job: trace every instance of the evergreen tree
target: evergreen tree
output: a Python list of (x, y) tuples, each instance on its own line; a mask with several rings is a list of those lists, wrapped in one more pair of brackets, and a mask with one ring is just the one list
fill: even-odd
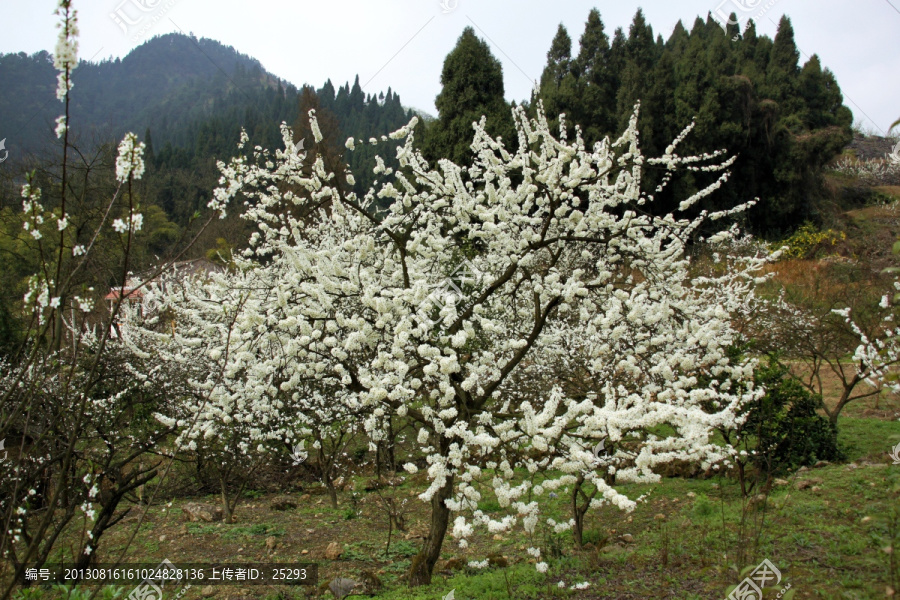
[(149, 166), (155, 166), (155, 154), (151, 135), (151, 131), (149, 127), (145, 131), (144, 139), (145, 147), (145, 163)]
[(775, 37), (766, 71), (766, 83), (765, 94), (770, 98), (779, 103), (782, 114), (790, 114), (796, 112), (803, 102), (797, 97), (797, 79), (799, 75), (799, 52), (796, 46), (793, 29), (788, 16), (782, 16)]
[[(599, 13), (595, 10), (588, 16), (578, 56), (572, 61), (568, 33), (561, 27), (553, 41), (542, 81), (542, 91), (549, 118), (559, 109), (583, 129), (588, 144), (624, 128), (637, 100), (641, 99), (640, 131), (643, 150), (657, 155), (676, 134), (693, 120), (696, 125), (680, 152), (696, 153), (724, 148), (738, 157), (732, 169), (732, 185), (701, 201), (695, 209), (718, 210), (758, 197), (760, 202), (746, 214), (744, 224), (757, 234), (779, 235), (807, 219), (817, 219), (817, 203), (824, 195), (822, 176), (824, 166), (849, 141), (851, 116), (832, 73), (823, 67), (815, 56), (801, 68), (797, 65), (798, 54), (790, 21), (782, 18), (775, 40), (757, 34), (755, 23), (749, 21), (742, 35), (734, 25), (726, 33), (713, 18), (695, 19), (689, 33), (680, 21), (666, 42), (656, 38), (640, 10), (635, 15), (627, 37), (617, 28), (611, 43), (605, 35)], [(676, 209), (674, 198), (687, 196), (706, 184), (707, 173), (687, 173), (662, 192), (653, 205), (664, 212)], [(574, 78), (576, 94), (566, 97), (566, 77)], [(651, 193), (660, 174), (650, 173), (645, 180)]]
[(584, 127), (584, 136), (590, 144), (605, 136), (614, 134), (616, 126), (614, 109), (617, 84), (616, 73), (613, 69), (609, 39), (604, 30), (604, 25), (597, 9), (592, 9), (588, 17), (584, 32), (580, 39), (580, 51), (574, 62), (574, 70), (578, 79), (578, 95), (580, 99), (572, 117)]
[(435, 101), (439, 116), (435, 124), (426, 130), (425, 156), (432, 161), (442, 158), (447, 158), (461, 164), (469, 162), (470, 146), (473, 133), (472, 124), (480, 120), (483, 115), (487, 117), (488, 132), (494, 136), (501, 135), (507, 144), (515, 143), (510, 107), (505, 100), (502, 67), (499, 61), (493, 56), (487, 43), (477, 37), (472, 27), (467, 27), (459, 38), (455, 47), (445, 59), (441, 77), (442, 89)]
[(547, 55), (548, 62), (542, 74), (539, 86), (541, 99), (552, 129), (557, 128), (559, 115), (564, 113), (571, 117), (576, 112), (583, 99), (579, 97), (579, 91), (572, 56), (572, 41), (565, 27), (560, 24)]
[(570, 71), (571, 61), (572, 40), (563, 24), (559, 24), (557, 32), (551, 44), (551, 47), (547, 55), (548, 62), (542, 74), (541, 83), (542, 87), (546, 84), (558, 87), (563, 79)]
[[(638, 9), (630, 26), (628, 39), (625, 43), (625, 58), (621, 73), (621, 79), (617, 97), (617, 113), (618, 131), (625, 129), (634, 110), (634, 105), (641, 100), (646, 100), (647, 92), (650, 87), (650, 81), (657, 58), (658, 51), (654, 41), (652, 27), (646, 22), (642, 10)], [(642, 139), (647, 140), (652, 138), (652, 124), (653, 116), (652, 107), (644, 106), (640, 129)], [(649, 155), (655, 154), (652, 148), (644, 146)], [(656, 118), (664, 118), (661, 114)]]
[(333, 106), (335, 99), (335, 89), (330, 79), (329, 78), (318, 92), (317, 94), (323, 107), (333, 110)]

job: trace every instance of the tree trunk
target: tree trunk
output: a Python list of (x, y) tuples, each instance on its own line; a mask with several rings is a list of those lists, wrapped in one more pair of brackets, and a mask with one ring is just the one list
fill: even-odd
[(328, 492), (332, 508), (337, 510), (338, 506), (338, 503), (335, 486), (330, 477), (324, 479), (325, 486)]
[(839, 415), (845, 404), (846, 405), (855, 383), (853, 383), (849, 386), (845, 385), (840, 398), (833, 411), (829, 412), (826, 409), (826, 414), (828, 415), (830, 423), (836, 426)]
[(224, 514), (223, 515), (223, 521), (227, 524), (233, 523), (233, 514), (232, 505), (229, 501), (227, 490), (226, 478), (224, 474), (220, 474), (220, 493), (222, 501)]
[[(578, 548), (582, 548), (584, 545), (583, 539), (585, 516), (591, 504), (591, 502), (597, 493), (596, 487), (589, 496), (583, 489), (584, 481), (584, 476), (580, 474), (574, 486), (572, 494), (572, 503), (573, 515), (575, 523), (573, 529), (573, 536), (575, 543)], [(580, 494), (584, 500), (583, 504), (579, 505), (578, 500)]]
[(317, 441), (319, 442), (318, 457), (318, 461), (321, 479), (328, 492), (332, 508), (337, 509), (338, 503), (335, 486), (333, 480), (333, 471), (337, 454), (339, 450), (337, 446), (332, 449), (332, 456), (327, 455), (322, 437), (317, 434)]
[(419, 554), (413, 559), (409, 576), (409, 583), (410, 587), (430, 584), (433, 570), (439, 557), (445, 535), (448, 528), (450, 513), (445, 501), (451, 497), (454, 486), (454, 476), (448, 476), (446, 482), (435, 494), (432, 499), (432, 512), (430, 528), (428, 535)]
[(746, 484), (746, 479), (745, 475), (744, 464), (740, 461), (735, 461), (738, 469), (738, 474), (742, 495), (745, 499), (748, 495), (748, 490)]

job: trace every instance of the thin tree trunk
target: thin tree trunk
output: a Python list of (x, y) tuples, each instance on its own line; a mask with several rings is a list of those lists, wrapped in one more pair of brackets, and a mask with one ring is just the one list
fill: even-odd
[(220, 474), (220, 478), (221, 496), (223, 505), (224, 515), (223, 519), (225, 523), (230, 524), (233, 522), (232, 513), (233, 515), (232, 507), (228, 499), (226, 479), (225, 475)]
[[(322, 481), (328, 492), (332, 507), (336, 509), (338, 506), (336, 491), (332, 477), (332, 473), (334, 462), (334, 457), (328, 458), (325, 451), (325, 446), (319, 437), (320, 446), (318, 454), (319, 467)], [(338, 452), (335, 448), (334, 452)]]
[(412, 561), (409, 578), (409, 583), (411, 587), (431, 584), (433, 570), (439, 558), (442, 545), (449, 524), (450, 510), (444, 502), (452, 496), (454, 484), (454, 476), (448, 476), (446, 482), (435, 494), (432, 499), (432, 512), (430, 528), (421, 551)]
[(337, 509), (338, 507), (338, 502), (335, 487), (330, 477), (324, 478), (326, 488), (328, 492), (332, 508)]
[[(586, 494), (583, 488), (584, 482), (584, 476), (581, 474), (575, 484), (572, 496), (572, 507), (575, 524), (573, 528), (573, 537), (577, 547), (582, 548), (584, 544), (583, 540), (585, 516), (590, 507), (592, 501), (597, 493), (596, 487), (591, 494)], [(579, 494), (583, 497), (584, 501), (582, 505), (578, 505), (578, 498)]]
[(583, 547), (583, 518), (585, 513), (578, 504), (578, 495), (584, 480), (583, 475), (579, 475), (572, 492), (572, 506), (574, 521), (573, 535), (575, 543), (579, 548)]

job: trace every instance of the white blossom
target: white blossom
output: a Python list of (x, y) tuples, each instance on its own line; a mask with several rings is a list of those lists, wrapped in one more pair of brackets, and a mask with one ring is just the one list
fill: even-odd
[(321, 131), (319, 127), (317, 119), (315, 115), (315, 109), (310, 109), (308, 113), (309, 117), (310, 126), (316, 143), (320, 143), (323, 138)]
[(55, 133), (58, 138), (62, 138), (67, 131), (66, 118), (63, 114), (63, 116), (59, 116), (56, 120), (56, 124)]
[(78, 63), (78, 35), (79, 31), (77, 13), (71, 6), (70, 0), (60, 0), (56, 13), (61, 19), (56, 28), (60, 29), (54, 55), (54, 66), (58, 72), (57, 98), (62, 101), (72, 88), (71, 73)]
[(118, 146), (119, 153), (116, 162), (116, 177), (119, 182), (126, 182), (131, 176), (135, 179), (140, 179), (144, 173), (145, 167), (143, 156), (145, 145), (143, 142), (137, 143), (137, 137), (134, 133), (128, 132)]

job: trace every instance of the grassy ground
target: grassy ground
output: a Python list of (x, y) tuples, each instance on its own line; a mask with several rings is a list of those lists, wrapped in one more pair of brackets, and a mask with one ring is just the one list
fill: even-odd
[[(322, 488), (287, 495), (298, 507), (281, 512), (271, 507), (273, 496), (251, 493), (238, 508), (234, 524), (184, 522), (180, 507), (188, 500), (215, 503), (215, 498), (173, 499), (172, 503), (150, 507), (130, 546), (126, 561), (155, 563), (167, 558), (174, 563), (269, 562), (316, 562), (322, 583), (339, 576), (362, 580), (367, 570), (383, 583), (378, 599), (439, 599), (453, 590), (456, 599), (598, 598), (609, 599), (677, 598), (685, 600), (725, 598), (728, 588), (742, 580), (741, 570), (767, 558), (782, 572), (782, 586), (789, 583), (795, 598), (852, 599), (884, 598), (889, 580), (890, 549), (894, 544), (891, 523), (900, 495), (900, 465), (892, 465), (887, 452), (900, 441), (900, 421), (846, 416), (840, 420), (840, 440), (848, 451), (848, 462), (795, 473), (775, 486), (764, 502), (747, 507), (734, 480), (668, 478), (659, 486), (631, 485), (626, 492), (649, 497), (630, 515), (609, 507), (588, 514), (587, 548), (576, 550), (570, 535), (530, 539), (523, 533), (475, 536), (463, 552), (448, 538), (431, 587), (408, 589), (403, 579), (428, 523), (426, 507), (413, 496), (425, 488), (421, 479), (406, 479), (393, 493), (411, 500), (407, 533), (394, 533), (389, 554), (385, 556), (388, 522), (375, 493), (363, 491), (365, 479), (355, 481), (356, 496), (350, 488), (340, 493), (338, 510), (331, 508)], [(310, 587), (276, 588), (222, 586), (206, 589), (196, 586), (182, 597), (201, 598), (204, 592), (220, 599), (257, 598), (305, 598), (318, 592)], [(104, 540), (99, 562), (115, 560), (137, 525), (137, 516), (129, 517)], [(484, 569), (456, 568), (452, 559), (482, 560), (494, 554), (504, 556), (506, 565)], [(551, 570), (539, 575), (525, 548), (540, 544)], [(568, 498), (561, 493), (548, 516), (568, 519)], [(325, 550), (332, 541), (344, 548), (339, 560), (327, 560)], [(66, 597), (56, 590), (34, 591), (32, 597), (51, 598)], [(482, 510), (499, 511), (497, 504), (484, 500)], [(584, 590), (570, 589), (583, 581), (590, 585)]]

